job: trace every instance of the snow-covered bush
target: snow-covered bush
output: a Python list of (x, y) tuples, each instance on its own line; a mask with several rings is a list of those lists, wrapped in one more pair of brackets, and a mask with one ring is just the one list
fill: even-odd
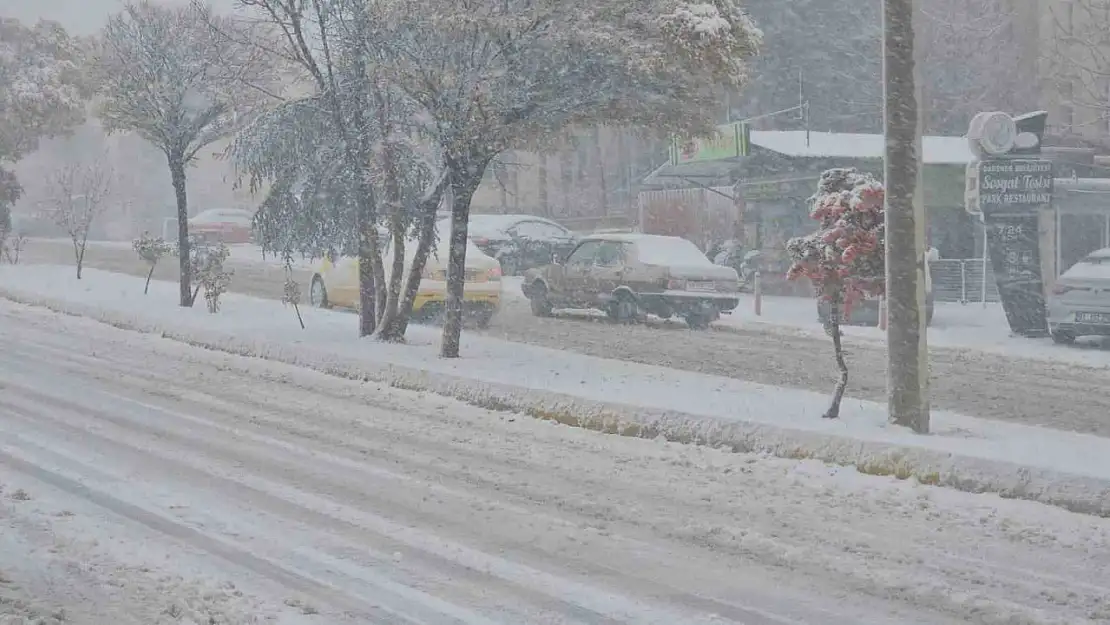
[(292, 306), (297, 316), (298, 321), (302, 329), (305, 329), (305, 324), (299, 310), (299, 306), (302, 297), (300, 285), (295, 279), (293, 273), (290, 259), (286, 258), (285, 279), (283, 290), (282, 303)]
[[(228, 290), (233, 271), (225, 268), (224, 264), (230, 254), (230, 250), (223, 242), (211, 243), (195, 237), (189, 244), (189, 265), (191, 276), (195, 286), (191, 300), (195, 301), (197, 295), (203, 287), (209, 313), (218, 313), (220, 305), (220, 297)], [(180, 248), (174, 247), (175, 254), (180, 256)]]
[(829, 313), (825, 321), (825, 328), (832, 338), (840, 376), (829, 411), (824, 418), (837, 418), (848, 377), (848, 371), (842, 348), (840, 325), (850, 312), (852, 307), (864, 297), (882, 295), (885, 287), (884, 210), (885, 193), (882, 184), (872, 176), (852, 168), (827, 170), (822, 174), (816, 194), (810, 198), (812, 218), (820, 222), (819, 229), (808, 236), (792, 238), (785, 246), (792, 261), (788, 279), (808, 278), (813, 285), (817, 297), (829, 303)]
[(149, 265), (149, 268), (144, 287), (144, 295), (147, 294), (152, 276), (159, 261), (164, 257), (173, 252), (173, 246), (168, 243), (161, 237), (154, 237), (148, 232), (144, 232), (141, 236), (133, 241), (133, 248), (142, 260)]

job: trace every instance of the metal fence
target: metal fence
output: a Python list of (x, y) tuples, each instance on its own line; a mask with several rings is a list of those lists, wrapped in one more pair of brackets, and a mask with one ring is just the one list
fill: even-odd
[(937, 302), (957, 302), (962, 303), (999, 302), (999, 295), (990, 264), (985, 267), (986, 274), (984, 277), (984, 263), (981, 259), (944, 259), (930, 262), (930, 268), (934, 298)]

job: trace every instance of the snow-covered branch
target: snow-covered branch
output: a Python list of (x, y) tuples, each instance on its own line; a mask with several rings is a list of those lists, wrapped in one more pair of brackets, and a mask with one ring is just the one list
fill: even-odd
[[(266, 99), (262, 92), (245, 84), (243, 78), (251, 75), (256, 83), (266, 80), (271, 69), (260, 55), (236, 43), (208, 25), (208, 21), (221, 19), (202, 12), (194, 6), (168, 8), (146, 2), (130, 5), (110, 19), (101, 36), (96, 57), (101, 87), (100, 117), (110, 131), (135, 131), (172, 158), (189, 162), (204, 147), (229, 135)], [(232, 32), (237, 26), (224, 19), (224, 29)]]

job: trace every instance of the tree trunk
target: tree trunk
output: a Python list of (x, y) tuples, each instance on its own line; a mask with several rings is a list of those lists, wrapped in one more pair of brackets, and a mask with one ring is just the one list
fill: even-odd
[(76, 236), (72, 236), (72, 242), (75, 256), (76, 272), (76, 276), (79, 281), (82, 277), (83, 254)]
[(400, 173), (397, 160), (396, 147), (392, 135), (392, 126), (389, 119), (388, 103), (379, 88), (378, 97), (378, 108), (379, 124), (385, 136), (385, 143), (382, 150), (383, 168), (385, 175), (385, 191), (391, 230), (393, 254), (384, 309), (381, 318), (378, 336), (381, 340), (395, 342), (403, 340), (404, 330), (402, 325), (398, 323), (398, 316), (405, 265), (405, 231), (406, 227), (405, 210), (400, 184)]
[(144, 290), (144, 295), (148, 294), (149, 286), (151, 279), (157, 265), (152, 264), (149, 271), (145, 281)]
[(410, 268), (397, 318), (398, 332), (403, 336), (410, 320), (416, 296), (419, 290), (427, 260), (431, 251), (435, 236), (436, 213), (447, 184), (445, 177), (442, 182), (438, 184), (432, 195), (423, 201), (420, 210), (419, 239)]
[(384, 281), (376, 222), (377, 210), (374, 190), (364, 166), (360, 164), (355, 153), (347, 151), (348, 164), (358, 176), (357, 189), (358, 213), (356, 223), (359, 233), (358, 266), (359, 296), (359, 337), (372, 336), (376, 330), (380, 315), (382, 287)]
[(552, 212), (550, 207), (550, 203), (548, 181), (548, 157), (546, 152), (541, 151), (539, 155), (539, 161), (537, 170), (540, 215), (547, 218), (552, 217)]
[(609, 198), (608, 183), (606, 178), (605, 155), (602, 145), (600, 127), (595, 125), (593, 132), (594, 168), (596, 168), (596, 172), (598, 184), (599, 210), (598, 216), (603, 216), (607, 217), (610, 213), (609, 208)]
[(835, 387), (833, 397), (829, 409), (822, 417), (828, 419), (839, 419), (839, 411), (848, 380), (848, 368), (844, 356), (840, 323), (843, 308), (841, 304), (834, 302), (830, 307), (830, 316), (826, 328), (832, 339), (835, 357), (840, 377)]
[(372, 222), (367, 222), (361, 214), (359, 220), (360, 240), (358, 262), (359, 298), (359, 337), (372, 336), (376, 328), (377, 318), (377, 288), (373, 256), (378, 255), (377, 242), (377, 231)]
[(442, 337), (441, 356), (445, 358), (459, 358), (463, 315), (465, 276), (465, 261), (468, 237), (468, 225), (470, 206), (473, 195), (481, 181), (481, 173), (484, 167), (478, 166), (476, 175), (470, 166), (461, 171), (453, 167), (450, 173), (453, 204), (452, 209), (452, 225), (449, 240), (449, 258), (448, 262), (446, 311)]
[(184, 158), (178, 155), (168, 157), (171, 178), (175, 193), (177, 209), (179, 261), (179, 305), (183, 307), (192, 307), (194, 298), (191, 283), (190, 250), (188, 226), (188, 216), (185, 167)]
[(404, 280), (405, 258), (405, 234), (403, 225), (399, 224), (394, 219), (391, 225), (393, 254), (386, 296), (386, 304), (380, 320), (377, 336), (381, 340), (389, 342), (399, 342), (403, 340), (405, 326), (399, 323), (400, 319), (400, 305), (402, 285)]
[(76, 259), (77, 269), (77, 279), (81, 279), (82, 275), (84, 258), (87, 248), (88, 231), (91, 224), (91, 217), (90, 219), (90, 223), (85, 225), (85, 229), (82, 235), (81, 240), (77, 248), (77, 255)]
[(927, 369), (922, 330), (923, 313), (919, 291), (924, 289), (918, 264), (924, 260), (923, 250), (918, 250), (918, 215), (914, 205), (920, 201), (918, 152), (920, 124), (916, 86), (920, 74), (915, 62), (914, 19), (914, 0), (884, 0), (884, 119), (886, 139), (885, 170), (886, 196), (885, 255), (888, 310), (888, 405), (890, 422), (927, 433), (929, 416), (924, 393)]

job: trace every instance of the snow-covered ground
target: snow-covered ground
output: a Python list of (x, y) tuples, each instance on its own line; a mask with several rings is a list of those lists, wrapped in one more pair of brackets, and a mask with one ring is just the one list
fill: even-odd
[(303, 310), (308, 329), (301, 331), (292, 312), (272, 301), (228, 294), (220, 314), (210, 316), (202, 307), (187, 310), (176, 306), (176, 284), (153, 282), (150, 295), (142, 296), (142, 279), (92, 270), (77, 282), (69, 268), (52, 266), (0, 267), (0, 288), (29, 297), (72, 303), (85, 313), (130, 320), (147, 330), (170, 331), (186, 338), (253, 353), (325, 370), (338, 370), (355, 363), (378, 369), (389, 366), (451, 376), (476, 384), (509, 385), (527, 392), (548, 393), (641, 409), (674, 412), (728, 422), (761, 424), (849, 440), (927, 450), (1104, 480), (1110, 480), (1110, 439), (992, 421), (939, 411), (933, 412), (933, 436), (924, 437), (887, 425), (885, 405), (846, 398), (840, 420), (820, 420), (828, 401), (824, 394), (785, 389), (733, 379), (588, 356), (465, 334), (462, 360), (444, 360), (437, 357), (438, 330), (412, 326), (407, 346), (352, 340), (357, 327), (353, 315), (319, 310)]
[[(1033, 339), (1011, 336), (1001, 305), (993, 302), (985, 307), (981, 304), (938, 303), (929, 335), (930, 344), (939, 347), (971, 350), (1038, 360), (1069, 363), (1099, 367), (1110, 367), (1110, 342), (1082, 339), (1074, 346), (1054, 345), (1050, 339)], [(817, 318), (815, 301), (811, 298), (768, 296), (763, 298), (761, 316), (754, 315), (754, 300), (750, 294), (742, 294), (740, 304), (732, 315), (724, 317), (716, 324), (721, 327), (745, 330), (756, 329), (765, 332), (826, 339)], [(231, 246), (231, 265), (240, 267), (279, 268), (284, 264), (273, 258), (263, 259), (261, 249), (252, 245)], [(845, 332), (854, 341), (885, 342), (885, 333), (877, 328), (863, 327), (846, 327)], [(525, 300), (520, 288), (523, 278), (516, 276), (503, 278), (503, 292), (507, 298), (519, 302)], [(110, 249), (131, 247), (127, 242), (90, 242), (90, 246)], [(310, 272), (316, 265), (315, 261), (295, 259), (293, 268)], [(570, 311), (571, 316), (598, 316), (584, 311)], [(66, 260), (60, 257), (53, 262)]]
[[(260, 246), (249, 244), (233, 244), (228, 246), (230, 253), (228, 259), (231, 264), (260, 264), (280, 268), (285, 266), (284, 261), (269, 254), (264, 254)], [(132, 241), (89, 241), (87, 246), (91, 249), (97, 248), (110, 249), (132, 249)], [(291, 262), (294, 269), (310, 270), (318, 266), (319, 260), (306, 259), (295, 255)], [(69, 240), (61, 239), (36, 239), (33, 241), (54, 244), (69, 244)]]
[[(1002, 306), (997, 303), (980, 304), (937, 303), (934, 318), (928, 337), (930, 344), (940, 347), (960, 348), (1008, 354), (1021, 357), (1060, 361), (1099, 366), (1110, 366), (1110, 350), (1096, 349), (1103, 345), (1099, 339), (1083, 339), (1074, 347), (1055, 345), (1049, 338), (1031, 339), (1011, 335)], [(817, 307), (814, 299), (782, 296), (764, 296), (760, 316), (755, 314), (754, 296), (743, 294), (739, 305), (732, 315), (723, 317), (719, 323), (726, 326), (746, 328), (760, 327), (790, 331), (812, 336), (826, 336), (817, 318)], [(851, 338), (885, 342), (885, 332), (876, 327), (846, 326), (843, 331)]]
[[(614, 437), (479, 409), (434, 396), (380, 388), (267, 361), (233, 356), (0, 301), (0, 498), (0, 623), (10, 613), (64, 614), (68, 623), (360, 623), (454, 625), (561, 623), (812, 625), (995, 623), (1050, 624), (1107, 622), (1110, 615), (1110, 521), (1028, 502), (933, 488), (808, 461), (790, 461), (649, 440)], [(90, 272), (89, 284), (104, 289), (112, 279)], [(138, 304), (117, 281), (114, 290), (132, 308)], [(229, 312), (248, 301), (230, 298)]]

